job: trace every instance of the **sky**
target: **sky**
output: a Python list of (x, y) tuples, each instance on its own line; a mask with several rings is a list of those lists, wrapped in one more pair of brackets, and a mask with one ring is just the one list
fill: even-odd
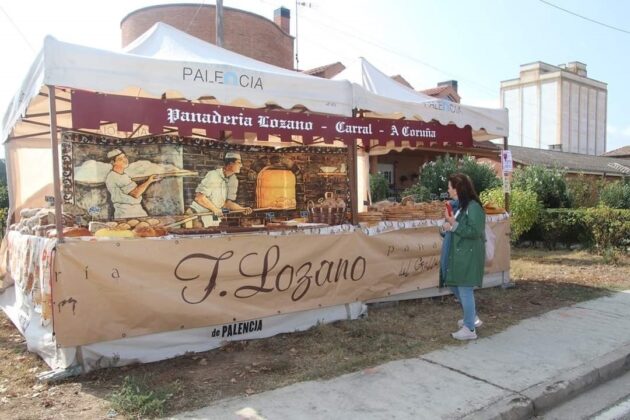
[[(630, 2), (619, 0), (391, 0), (310, 0), (224, 0), (224, 6), (250, 11), (272, 20), (274, 10), (281, 6), (291, 9), (291, 35), (296, 35), (296, 19), (299, 62), (299, 69), (308, 69), (339, 61), (347, 64), (361, 56), (389, 75), (400, 74), (417, 89), (428, 89), (445, 80), (457, 79), (463, 104), (499, 108), (500, 81), (518, 78), (520, 65), (540, 61), (555, 65), (575, 61), (587, 64), (588, 77), (608, 84), (607, 152), (630, 144), (630, 118), (624, 102), (630, 93), (630, 20)], [(0, 115), (4, 115), (8, 103), (17, 90), (47, 34), (60, 40), (100, 48), (117, 50), (121, 43), (120, 22), (129, 13), (140, 8), (163, 3), (189, 3), (193, 1), (169, 1), (132, 0), (103, 2), (67, 0), (28, 1), (0, 0), (0, 51), (4, 57), (0, 80)], [(550, 6), (547, 2), (568, 10), (574, 14)], [(215, 4), (210, 0), (202, 4)]]

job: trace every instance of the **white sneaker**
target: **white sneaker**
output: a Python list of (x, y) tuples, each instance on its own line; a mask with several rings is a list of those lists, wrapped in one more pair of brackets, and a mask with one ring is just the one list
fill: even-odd
[[(476, 316), (474, 324), (475, 329), (480, 327), (483, 325), (483, 321), (480, 320), (478, 316)], [(464, 324), (463, 319), (459, 319), (461, 320), (458, 320), (457, 324), (459, 328), (463, 327)]]
[(467, 327), (463, 326), (460, 330), (454, 333), (452, 333), (452, 337), (458, 340), (472, 340), (477, 339), (477, 335), (475, 331), (470, 331)]

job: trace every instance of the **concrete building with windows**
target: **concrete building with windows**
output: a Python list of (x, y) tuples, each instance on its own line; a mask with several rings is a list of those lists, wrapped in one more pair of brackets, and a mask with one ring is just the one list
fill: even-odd
[(606, 150), (607, 84), (587, 77), (586, 63), (572, 62), (565, 65), (556, 66), (541, 62), (520, 65), (520, 78), (501, 82), (501, 105), (509, 109), (509, 144), (526, 147), (592, 155), (602, 155)]

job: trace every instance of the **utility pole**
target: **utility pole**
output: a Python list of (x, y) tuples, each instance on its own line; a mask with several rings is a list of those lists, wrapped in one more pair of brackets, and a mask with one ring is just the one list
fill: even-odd
[[(216, 46), (223, 47), (224, 42), (223, 35), (223, 0), (216, 0), (216, 7), (215, 12), (216, 22), (215, 27), (216, 25)], [(296, 23), (297, 25), (297, 20)]]
[(295, 5), (295, 29), (296, 33), (295, 38), (295, 70), (299, 70), (299, 59), (298, 38), (298, 7), (301, 6), (310, 8), (312, 7), (310, 2), (306, 3), (308, 2), (300, 1), (296, 0)]

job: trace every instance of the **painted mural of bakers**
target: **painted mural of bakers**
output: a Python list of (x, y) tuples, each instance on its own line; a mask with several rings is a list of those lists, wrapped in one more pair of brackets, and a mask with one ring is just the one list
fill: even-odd
[(156, 175), (150, 175), (145, 181), (140, 184), (135, 183), (125, 171), (129, 167), (129, 162), (125, 153), (119, 149), (114, 149), (107, 153), (107, 156), (110, 160), (112, 167), (111, 171), (107, 174), (105, 181), (106, 186), (110, 194), (112, 203), (114, 208), (114, 219), (124, 218), (145, 217), (149, 215), (141, 205), (142, 196), (151, 184), (162, 179)]
[(241, 155), (237, 152), (229, 152), (225, 153), (223, 167), (209, 171), (197, 187), (195, 191), (195, 197), (190, 207), (195, 213), (205, 213), (199, 216), (204, 227), (218, 225), (224, 209), (231, 211), (241, 212), (246, 215), (251, 214), (253, 210), (249, 207), (244, 207), (236, 203), (238, 187), (238, 180), (235, 174), (240, 173), (242, 166)]

